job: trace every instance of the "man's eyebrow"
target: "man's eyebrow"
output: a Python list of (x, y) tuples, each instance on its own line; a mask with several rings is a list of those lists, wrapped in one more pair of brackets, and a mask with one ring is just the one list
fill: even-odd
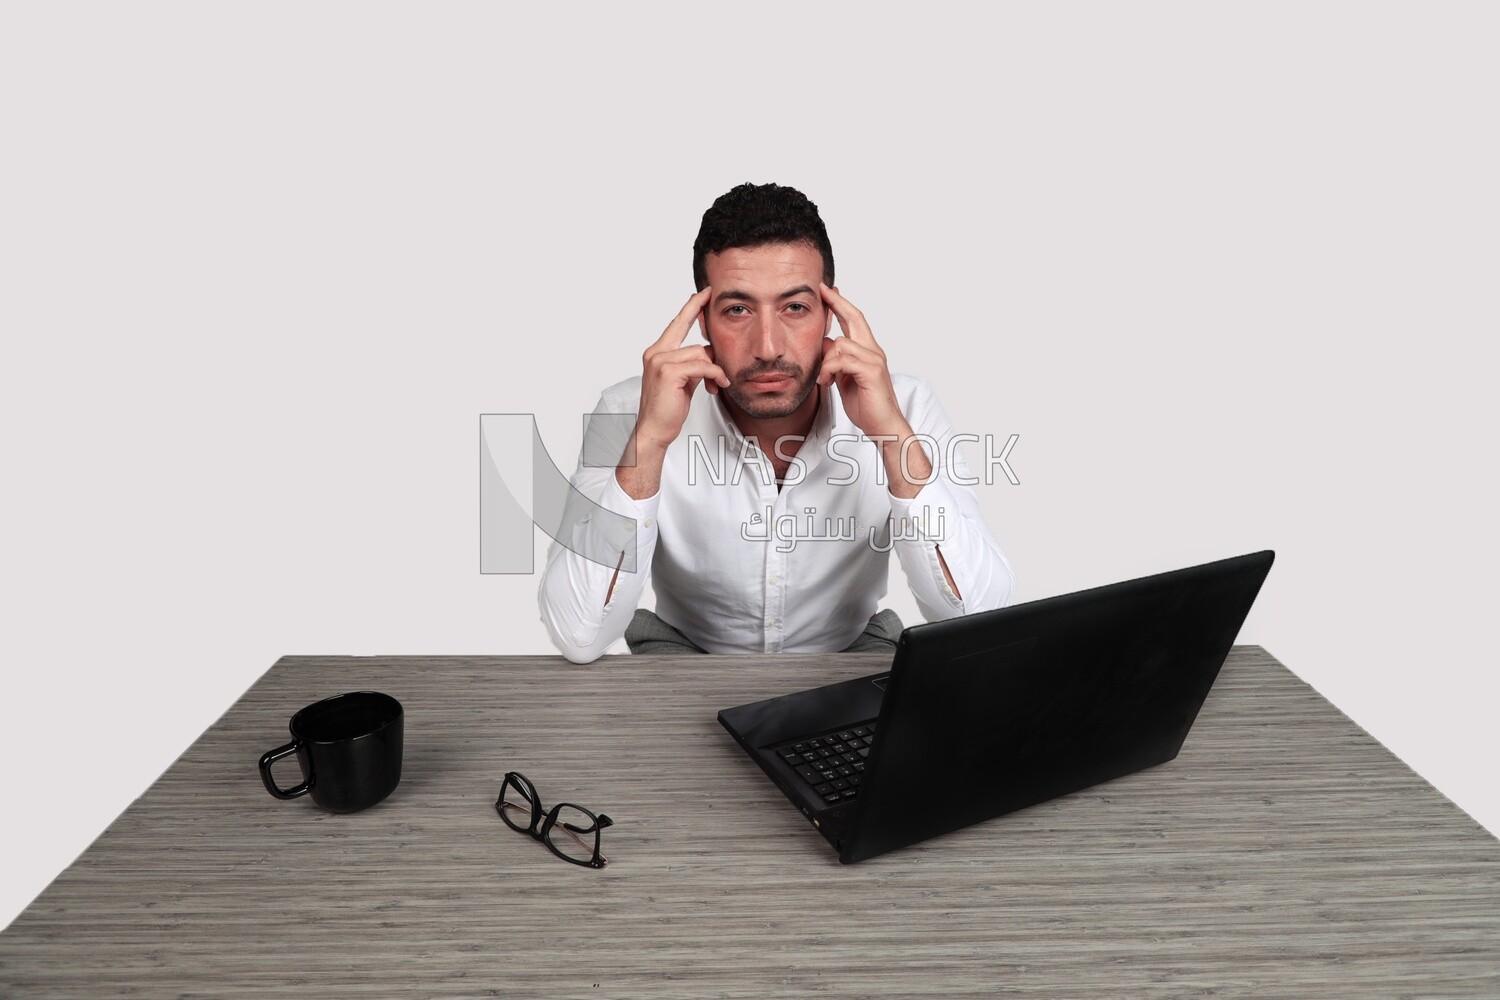
[[(727, 300), (733, 300), (751, 302), (755, 301), (753, 296), (746, 292), (735, 290), (726, 290), (713, 297), (716, 304)], [(804, 294), (812, 295), (817, 293), (808, 285), (804, 284), (783, 292), (777, 296), (777, 300), (783, 300)]]

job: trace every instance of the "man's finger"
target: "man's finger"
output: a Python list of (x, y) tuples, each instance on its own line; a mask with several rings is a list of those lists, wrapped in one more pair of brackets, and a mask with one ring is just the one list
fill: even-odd
[(820, 282), (820, 293), (825, 301), (834, 312), (839, 324), (845, 335), (855, 342), (874, 347), (876, 343), (871, 330), (862, 313), (850, 302), (824, 283)]
[(848, 355), (841, 355), (834, 353), (827, 353), (821, 366), (817, 381), (819, 385), (829, 385), (838, 376), (853, 374), (853, 368)]
[(831, 371), (830, 366), (837, 364), (837, 355), (832, 353), (836, 347), (837, 341), (833, 338), (825, 336), (821, 342), (822, 356), (818, 377), (815, 382), (820, 385), (828, 385), (832, 378), (825, 379), (824, 375)]
[(690, 345), (672, 349), (656, 350), (651, 360), (658, 365), (673, 364), (694, 360), (704, 360), (712, 362), (712, 356), (708, 350), (707, 345)]
[[(715, 379), (710, 379), (704, 384), (709, 394), (717, 394), (720, 389), (719, 383)], [(709, 360), (716, 364), (716, 359), (712, 345), (704, 345), (703, 349)]]
[(868, 346), (851, 337), (847, 337), (836, 339), (825, 338), (826, 343), (832, 346), (825, 347), (825, 357), (827, 351), (835, 351), (840, 352), (854, 359), (874, 364), (885, 364), (885, 356), (878, 347)]
[(653, 349), (664, 350), (674, 349), (682, 345), (692, 327), (694, 321), (705, 306), (711, 293), (711, 287), (707, 287), (690, 297), (676, 316), (668, 325), (657, 342), (653, 345)]
[(677, 380), (675, 384), (684, 385), (694, 377), (701, 378), (707, 377), (713, 379), (722, 387), (727, 387), (730, 381), (723, 369), (713, 363), (701, 358), (694, 359), (690, 358), (680, 362), (672, 362), (662, 368), (662, 376)]
[(866, 363), (844, 359), (835, 359), (834, 361), (824, 365), (819, 376), (819, 385), (829, 385), (836, 378), (852, 378), (861, 385), (872, 386), (877, 384), (874, 367)]

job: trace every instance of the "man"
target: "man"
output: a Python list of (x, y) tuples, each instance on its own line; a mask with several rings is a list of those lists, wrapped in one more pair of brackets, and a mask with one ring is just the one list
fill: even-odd
[[(589, 663), (624, 635), (632, 652), (797, 652), (893, 648), (902, 624), (890, 610), (872, 614), (886, 590), (889, 554), (894, 549), (922, 613), (931, 621), (1004, 606), (1013, 597), (1014, 573), (981, 517), (967, 470), (951, 440), (955, 430), (925, 382), (891, 372), (863, 314), (837, 291), (831, 245), (816, 206), (788, 186), (743, 184), (719, 198), (705, 214), (694, 249), (695, 293), (643, 356), (643, 374), (605, 389), (594, 413), (626, 416), (591, 421), (563, 528), (551, 546), (539, 591), (540, 614), (554, 642), (569, 660)], [(636, 609), (649, 568), (656, 597), (656, 613)], [(708, 344), (684, 343), (696, 319)], [(829, 337), (835, 317), (843, 336)]]

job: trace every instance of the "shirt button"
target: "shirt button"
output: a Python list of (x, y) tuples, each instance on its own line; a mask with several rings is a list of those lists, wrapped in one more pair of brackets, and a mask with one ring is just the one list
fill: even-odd
[(769, 584), (773, 586), (779, 584), (779, 577), (775, 576), (771, 576), (768, 581)]
[(643, 522), (643, 527), (649, 528), (654, 525), (654, 519), (650, 518), (646, 518)]
[(775, 628), (780, 628), (782, 622), (778, 619), (770, 621), (770, 625)]

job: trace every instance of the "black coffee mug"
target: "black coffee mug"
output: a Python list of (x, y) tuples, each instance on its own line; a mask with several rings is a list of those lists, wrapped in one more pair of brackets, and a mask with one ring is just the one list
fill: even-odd
[[(368, 808), (385, 799), (396, 787), (400, 779), (403, 743), (403, 709), (397, 699), (383, 693), (364, 691), (340, 695), (307, 706), (293, 716), (289, 726), (293, 742), (263, 755), (258, 766), (267, 790), (276, 798), (289, 799), (308, 794), (314, 803), (333, 812), (346, 813)], [(292, 789), (279, 788), (270, 771), (274, 761), (296, 754), (304, 781)]]

